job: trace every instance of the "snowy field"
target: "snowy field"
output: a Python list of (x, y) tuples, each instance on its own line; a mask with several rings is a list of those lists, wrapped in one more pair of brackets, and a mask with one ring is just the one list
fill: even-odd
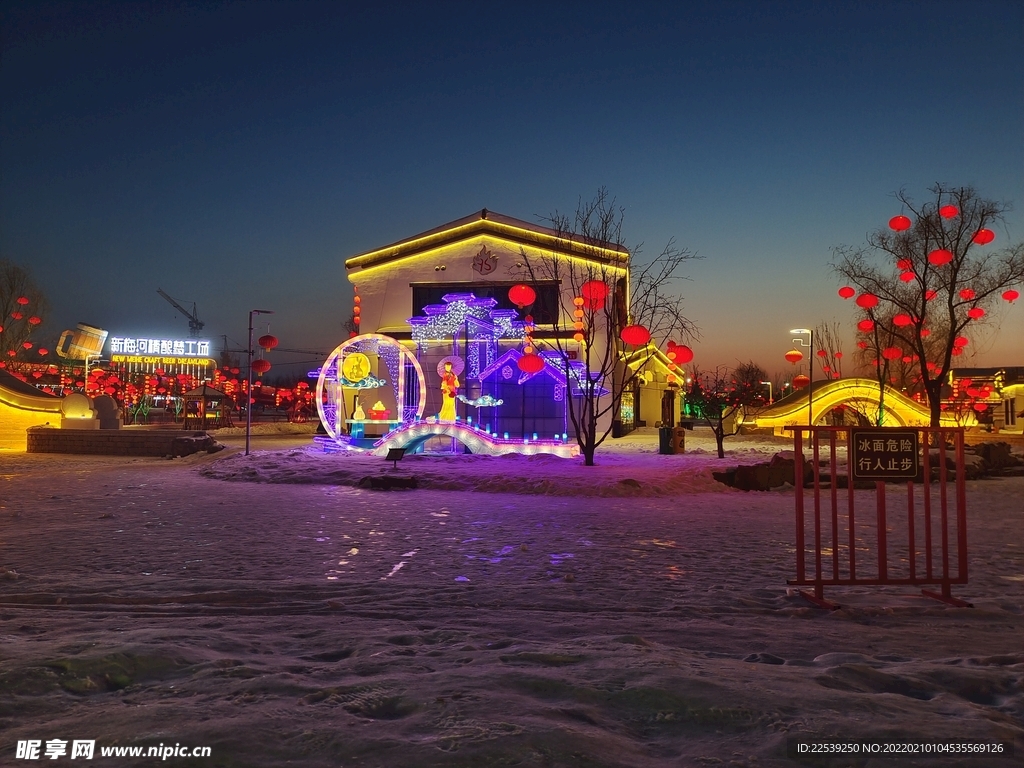
[[(383, 460), (319, 454), (306, 436), (258, 435), (247, 458), (238, 433), (217, 435), (231, 448), (218, 454), (166, 459), (0, 454), (0, 765), (39, 764), (14, 758), (18, 740), (95, 739), (99, 765), (308, 766), (957, 766), (1022, 766), (1024, 756), (1024, 477), (968, 482), (971, 583), (953, 589), (976, 607), (955, 609), (894, 587), (830, 591), (845, 607), (832, 613), (813, 608), (785, 584), (793, 575), (793, 489), (747, 494), (715, 483), (711, 470), (769, 459), (786, 441), (729, 439), (727, 459), (718, 460), (709, 436), (688, 434), (687, 454), (659, 457), (651, 435), (633, 436), (599, 452), (597, 468), (557, 458), (408, 457), (393, 471)], [(789, 737), (835, 741), (1013, 743), (1017, 757), (790, 759)], [(99, 757), (100, 746), (177, 744), (211, 746), (211, 758), (164, 760)], [(385, 493), (351, 487), (367, 474), (419, 477), (422, 490)], [(78, 764), (67, 756), (44, 764)]]

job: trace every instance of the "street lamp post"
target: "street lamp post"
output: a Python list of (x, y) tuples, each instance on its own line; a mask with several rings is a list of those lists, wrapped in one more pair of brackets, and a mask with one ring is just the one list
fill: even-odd
[[(801, 338), (794, 338), (793, 343), (802, 346), (807, 346), (809, 349), (809, 359), (808, 408), (808, 426), (813, 426), (813, 362), (814, 358), (813, 335), (812, 330), (804, 328), (790, 329), (790, 334), (800, 334)], [(806, 343), (802, 336), (805, 333), (807, 337)]]
[(761, 381), (760, 383), (763, 385), (767, 384), (769, 391), (769, 405), (771, 405), (773, 401), (772, 392), (772, 381)]
[(251, 416), (253, 400), (252, 393), (253, 379), (252, 375), (253, 347), (253, 315), (258, 314), (273, 314), (274, 312), (270, 310), (264, 310), (254, 309), (249, 312), (248, 331), (248, 345), (247, 349), (248, 363), (248, 384), (246, 410), (246, 428), (245, 455), (249, 455), (250, 449)]

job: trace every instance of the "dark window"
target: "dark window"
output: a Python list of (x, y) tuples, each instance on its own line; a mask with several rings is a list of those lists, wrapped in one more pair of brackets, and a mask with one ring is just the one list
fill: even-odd
[[(443, 296), (452, 293), (472, 293), (479, 298), (493, 298), (497, 300), (496, 309), (511, 309), (519, 311), (509, 298), (508, 293), (514, 282), (504, 283), (493, 282), (475, 283), (412, 284), (412, 316), (421, 316), (425, 306), (432, 304), (444, 304)], [(558, 283), (535, 283), (531, 285), (537, 294), (535, 302), (522, 310), (521, 315), (532, 314), (536, 325), (553, 325), (557, 320), (560, 309), (559, 301), (560, 293)]]

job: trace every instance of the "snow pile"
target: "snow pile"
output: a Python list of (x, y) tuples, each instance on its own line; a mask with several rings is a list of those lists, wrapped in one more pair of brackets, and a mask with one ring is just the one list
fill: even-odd
[(586, 468), (582, 458), (565, 459), (549, 455), (511, 455), (501, 456), (412, 454), (405, 457), (394, 470), (392, 463), (363, 453), (326, 453), (316, 444), (280, 451), (256, 451), (247, 456), (236, 452), (200, 470), (204, 476), (220, 480), (357, 486), (364, 477), (387, 474), (416, 478), (420, 488), (439, 490), (560, 496), (639, 497), (671, 497), (694, 492), (730, 493), (735, 491), (713, 479), (711, 471), (766, 461), (777, 452), (792, 446), (788, 440), (759, 437), (727, 440), (726, 459), (718, 459), (714, 438), (707, 429), (687, 433), (687, 452), (675, 455), (658, 455), (657, 432), (650, 429), (624, 438), (608, 441), (598, 449), (595, 466)]

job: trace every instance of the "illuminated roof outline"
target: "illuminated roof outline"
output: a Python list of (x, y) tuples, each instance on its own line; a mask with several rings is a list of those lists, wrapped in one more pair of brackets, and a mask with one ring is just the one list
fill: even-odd
[(595, 263), (624, 268), (628, 265), (630, 253), (624, 246), (605, 242), (589, 243), (569, 238), (555, 230), (483, 209), (479, 212), (376, 249), (346, 259), (345, 266), (349, 271), (374, 267), (418, 255), (441, 247), (487, 234), (506, 241), (578, 257)]

